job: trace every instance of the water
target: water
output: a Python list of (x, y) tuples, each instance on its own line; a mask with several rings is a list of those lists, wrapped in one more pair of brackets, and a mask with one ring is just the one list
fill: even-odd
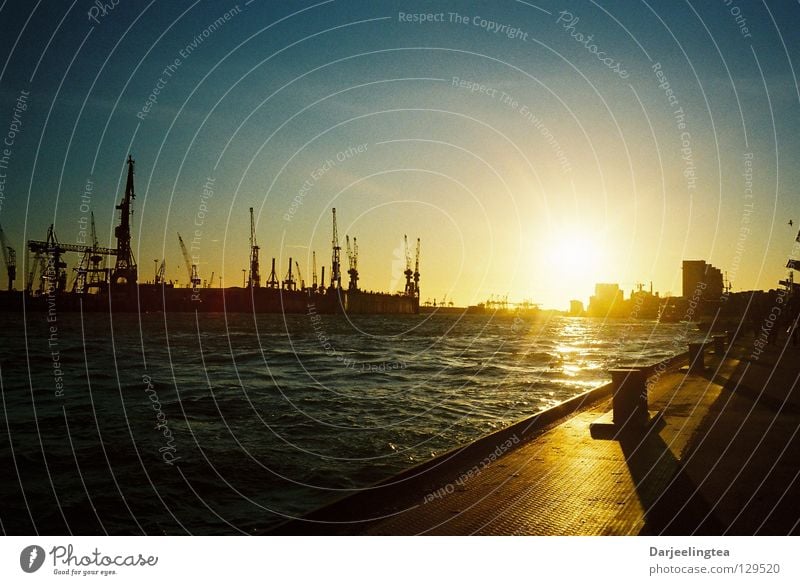
[(0, 461), (5, 477), (0, 494), (0, 520), (8, 533), (235, 533), (264, 528), (314, 508), (608, 381), (607, 369), (616, 365), (655, 362), (685, 350), (685, 342), (701, 335), (684, 324), (563, 318), (517, 319), (510, 317), (444, 315), (392, 316), (225, 315), (161, 314), (115, 316), (60, 314), (50, 323), (44, 314), (28, 315), (27, 324), (18, 315), (0, 314), (3, 414), (0, 430)]

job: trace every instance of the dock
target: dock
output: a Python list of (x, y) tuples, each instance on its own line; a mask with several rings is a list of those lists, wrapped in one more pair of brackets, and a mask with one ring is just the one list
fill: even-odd
[(800, 533), (800, 392), (797, 387), (800, 376), (800, 349), (788, 341), (769, 346), (758, 357), (753, 355), (753, 337), (744, 337), (717, 353), (705, 347), (705, 369), (688, 372), (686, 353), (650, 372), (649, 407), (660, 415), (648, 431), (597, 436), (590, 427), (595, 422), (609, 419), (614, 388), (609, 383), (425, 463), (271, 530), (270, 534), (389, 535), (783, 535)]

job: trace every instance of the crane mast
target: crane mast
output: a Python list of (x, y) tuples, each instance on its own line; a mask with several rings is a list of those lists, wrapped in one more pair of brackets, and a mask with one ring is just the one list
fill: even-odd
[(336, 219), (336, 210), (334, 207), (332, 210), (333, 221), (332, 240), (332, 259), (330, 284), (331, 288), (336, 288), (341, 289), (340, 258), (341, 247), (339, 246), (337, 222)]
[(317, 271), (316, 258), (315, 251), (312, 251), (312, 290), (316, 292), (318, 286), (317, 275)]
[(260, 279), (259, 256), (259, 248), (256, 241), (255, 223), (254, 222), (253, 209), (252, 206), (249, 210), (250, 214), (250, 274), (248, 286), (250, 288), (259, 288), (261, 283)]
[(411, 269), (411, 256), (408, 244), (407, 235), (404, 235), (404, 246), (406, 266), (404, 271), (405, 281), (405, 294), (412, 297), (414, 293), (414, 287), (412, 277), (413, 277), (413, 273)]
[(420, 294), (419, 282), (420, 278), (419, 268), (420, 254), (420, 238), (417, 238), (416, 251), (415, 265), (415, 269), (413, 274), (414, 288), (414, 295), (418, 298)]
[(275, 266), (275, 259), (273, 256), (271, 267), (271, 272), (268, 279), (266, 284), (270, 288), (278, 288), (280, 284), (277, 277)]
[(133, 211), (131, 205), (135, 198), (134, 179), (134, 161), (130, 155), (127, 160), (128, 168), (126, 187), (122, 202), (115, 207), (120, 213), (120, 223), (115, 229), (115, 235), (117, 239), (116, 260), (111, 279), (112, 285), (118, 286), (123, 285), (133, 286), (137, 283), (138, 275), (137, 268), (131, 247), (131, 238), (130, 221)]
[(282, 284), (285, 290), (295, 290), (296, 284), (292, 272), (293, 262), (290, 256), (288, 263), (288, 270), (285, 278)]
[(358, 251), (357, 239), (353, 237), (353, 246), (351, 250), (349, 236), (346, 235), (346, 244), (349, 266), (348, 274), (349, 276), (349, 290), (353, 291), (358, 290), (358, 281), (359, 279), (357, 267)]

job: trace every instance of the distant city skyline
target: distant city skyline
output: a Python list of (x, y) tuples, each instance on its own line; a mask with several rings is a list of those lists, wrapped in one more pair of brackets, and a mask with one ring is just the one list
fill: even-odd
[(43, 238), (51, 222), (64, 244), (85, 241), (89, 212), (95, 215), (101, 245), (112, 245), (128, 153), (137, 161), (132, 243), (141, 281), (153, 279), (154, 259), (166, 259), (167, 279), (188, 282), (176, 235), (195, 242), (201, 278), (239, 287), (248, 261), (249, 207), (255, 210), (262, 267), (274, 256), (282, 268), (292, 256), (309, 275), (313, 250), (319, 267), (330, 266), (331, 208), (337, 207), (340, 236), (358, 237), (360, 284), (365, 290), (402, 290), (404, 262), (403, 237), (421, 238), (421, 301), (446, 298), (465, 306), (498, 295), (567, 311), (571, 299), (588, 300), (596, 283), (618, 283), (627, 296), (638, 282), (666, 294), (680, 295), (683, 260), (704, 260), (721, 269), (736, 290), (775, 288), (795, 243), (800, 167), (800, 99), (793, 59), (798, 54), (797, 6), (716, 2), (663, 6), (646, 2), (424, 2), (322, 2), (270, 3), (257, 0), (247, 3), (175, 2), (143, 6), (122, 2), (106, 10), (89, 3), (2, 4), (0, 92), (0, 223), (19, 258), (18, 289), (24, 286), (24, 241)]

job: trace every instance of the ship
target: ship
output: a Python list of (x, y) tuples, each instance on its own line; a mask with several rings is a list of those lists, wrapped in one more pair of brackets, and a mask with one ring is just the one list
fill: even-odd
[[(366, 291), (359, 288), (358, 255), (358, 239), (346, 237), (349, 281), (345, 287), (342, 282), (341, 249), (339, 241), (335, 207), (332, 211), (331, 267), (329, 284), (325, 286), (325, 269), (323, 265), (321, 281), (317, 283), (316, 256), (314, 252), (313, 280), (307, 287), (298, 263), (289, 258), (287, 275), (281, 280), (277, 277), (274, 257), (269, 277), (262, 284), (259, 255), (253, 211), (250, 207), (249, 272), (241, 287), (213, 287), (213, 273), (210, 283), (203, 283), (180, 235), (178, 239), (188, 272), (190, 286), (180, 287), (165, 279), (165, 261), (161, 262), (153, 281), (140, 283), (131, 240), (132, 203), (135, 198), (134, 159), (129, 155), (127, 161), (127, 179), (124, 194), (119, 205), (119, 224), (115, 227), (116, 249), (98, 246), (92, 215), (91, 236), (86, 245), (59, 243), (53, 224), (49, 227), (46, 240), (28, 240), (26, 249), (31, 256), (24, 290), (15, 290), (16, 254), (0, 230), (8, 278), (8, 289), (0, 292), (0, 311), (19, 311), (108, 313), (127, 312), (197, 312), (343, 314), (419, 314), (420, 280), (419, 266), (420, 240), (416, 241), (416, 259), (413, 271), (408, 239), (404, 237), (406, 262), (404, 290), (395, 293)], [(64, 259), (67, 252), (80, 253), (80, 262), (75, 268), (71, 287), (67, 287), (68, 266)], [(106, 258), (111, 258), (113, 266), (106, 267)]]

